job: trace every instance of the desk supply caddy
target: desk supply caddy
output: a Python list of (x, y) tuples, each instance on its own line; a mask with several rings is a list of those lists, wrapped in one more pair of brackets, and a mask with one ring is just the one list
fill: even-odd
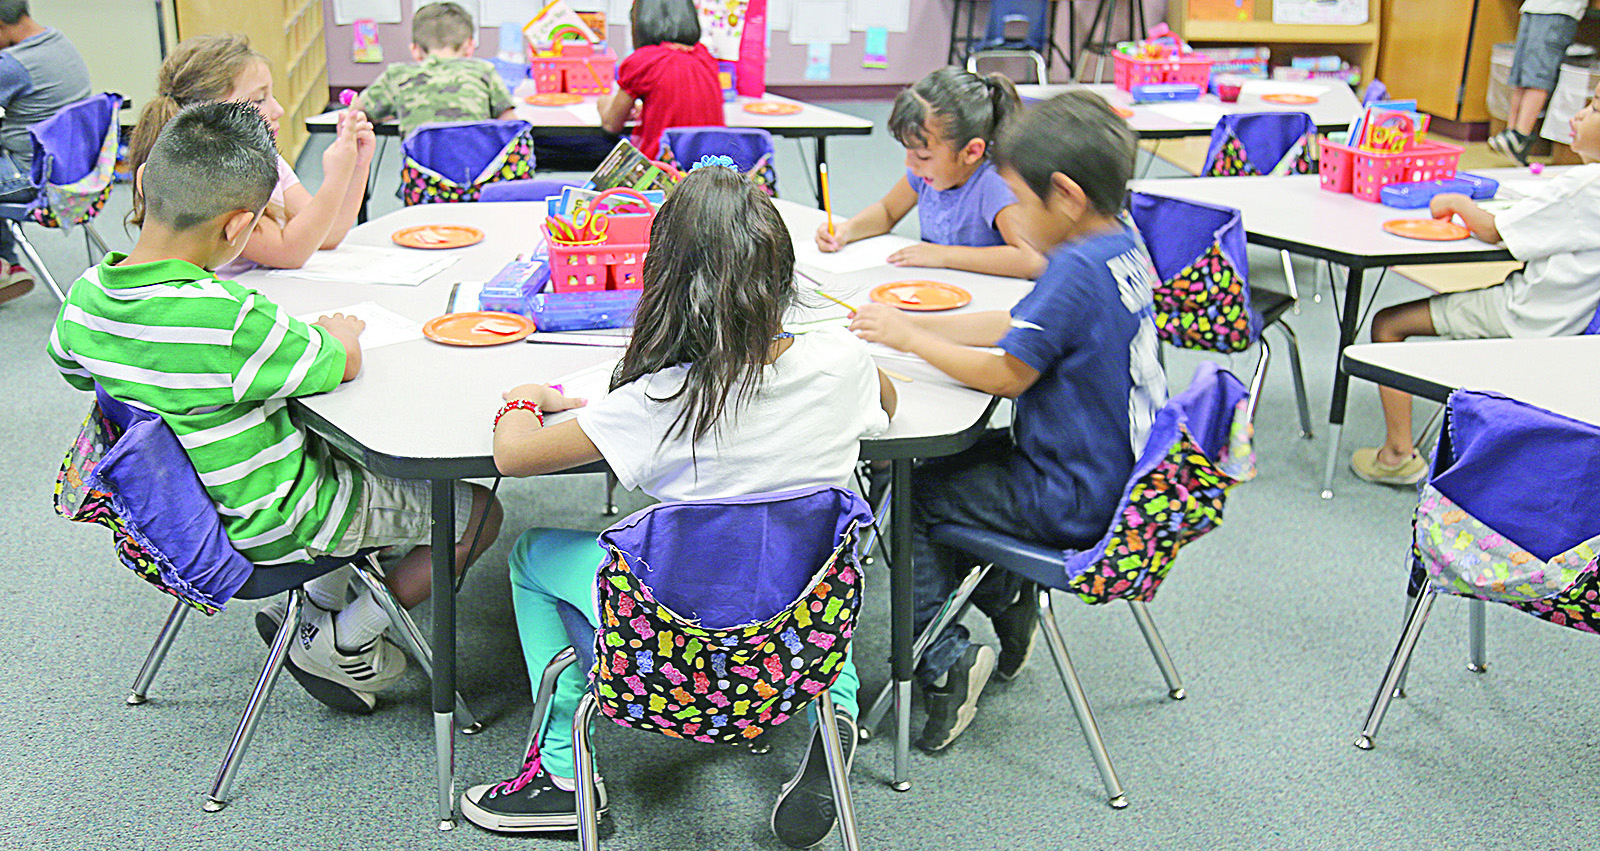
[(601, 95), (609, 92), (615, 79), (616, 55), (582, 19), (563, 4), (551, 2), (523, 29), (530, 64), (529, 75), (538, 93), (567, 93), (581, 95)]
[(1424, 140), (1429, 116), (1418, 112), (1374, 107), (1367, 109), (1346, 138), (1347, 144), (1324, 138), (1320, 144), (1320, 187), (1327, 191), (1350, 193), (1364, 200), (1379, 203), (1383, 187), (1394, 184), (1430, 181), (1455, 177), (1462, 148), (1451, 144)]
[(1168, 30), (1165, 24), (1158, 24), (1150, 30), (1151, 37), (1143, 42), (1120, 42), (1113, 53), (1115, 87), (1124, 91), (1131, 91), (1134, 86), (1149, 84), (1178, 83), (1196, 84), (1202, 92), (1208, 88), (1212, 63), (1211, 57), (1195, 52), (1190, 46)]

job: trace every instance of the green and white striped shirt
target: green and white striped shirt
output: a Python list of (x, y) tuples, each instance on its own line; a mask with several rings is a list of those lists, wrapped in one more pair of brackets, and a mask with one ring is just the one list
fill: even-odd
[(179, 259), (119, 267), (125, 255), (113, 253), (73, 284), (52, 331), (48, 351), (68, 383), (87, 391), (97, 382), (113, 397), (156, 413), (173, 429), (221, 515), (225, 531), (240, 553), (259, 565), (299, 561), (328, 550), (341, 538), (359, 501), (362, 484), (360, 470), (291, 422), (285, 399), (332, 390), (342, 381), (345, 350), (326, 330), (294, 319), (264, 296)]

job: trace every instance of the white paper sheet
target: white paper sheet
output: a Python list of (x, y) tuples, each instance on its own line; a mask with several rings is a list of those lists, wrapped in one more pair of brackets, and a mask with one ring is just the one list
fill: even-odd
[(850, 29), (860, 31), (872, 27), (881, 27), (891, 32), (905, 32), (909, 29), (910, 0), (849, 0), (850, 14)]
[[(548, 383), (561, 385), (563, 394), (569, 397), (585, 399), (592, 403), (608, 394), (611, 376), (616, 366), (617, 360), (612, 360), (556, 378)], [(579, 408), (545, 415), (545, 425), (550, 426), (576, 418)]]
[(1209, 104), (1194, 102), (1171, 102), (1147, 105), (1149, 111), (1181, 123), (1196, 126), (1214, 126), (1226, 113), (1222, 108)]
[(365, 350), (423, 338), (421, 323), (414, 322), (371, 301), (366, 301), (348, 306), (306, 314), (295, 318), (311, 324), (322, 316), (340, 313), (360, 319), (367, 324), (359, 336), (360, 347)]
[(448, 252), (395, 248), (382, 248), (347, 244), (333, 250), (316, 252), (301, 269), (271, 270), (267, 276), (354, 283), (416, 286), (456, 262), (457, 256)]
[(847, 0), (792, 0), (793, 5), (789, 30), (789, 42), (795, 45), (817, 43), (848, 44), (850, 40), (850, 18)]
[[(792, 17), (792, 0), (768, 0), (767, 11), (767, 20), (769, 33), (774, 30), (787, 31), (791, 25)], [(768, 44), (771, 40), (769, 35)]]
[(1506, 179), (1500, 180), (1496, 195), (1497, 198), (1512, 199), (1518, 199), (1530, 197), (1539, 193), (1548, 185), (1548, 180), (1534, 179)]
[(372, 19), (379, 23), (399, 23), (402, 19), (400, 0), (333, 0), (334, 24), (339, 25), (349, 25), (358, 19)]
[(796, 263), (801, 266), (834, 274), (842, 274), (885, 266), (890, 255), (901, 248), (914, 244), (916, 240), (892, 234), (888, 234), (851, 243), (838, 252), (826, 253), (817, 248), (814, 241), (809, 239), (796, 240)]
[(1245, 80), (1241, 86), (1241, 96), (1275, 94), (1298, 94), (1321, 97), (1332, 89), (1328, 84), (1309, 82), (1268, 80)]
[(1275, 0), (1272, 4), (1272, 21), (1276, 24), (1356, 25), (1367, 23), (1368, 18), (1368, 0)]
[(586, 126), (599, 126), (601, 119), (598, 109), (597, 102), (586, 101), (581, 103), (566, 106), (567, 111), (576, 117)]

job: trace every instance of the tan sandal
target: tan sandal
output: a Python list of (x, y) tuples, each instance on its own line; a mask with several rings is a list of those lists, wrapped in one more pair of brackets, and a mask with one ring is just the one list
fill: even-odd
[(1407, 486), (1416, 484), (1427, 476), (1428, 468), (1427, 462), (1414, 450), (1407, 460), (1397, 465), (1382, 464), (1378, 459), (1379, 448), (1364, 448), (1355, 450), (1351, 457), (1350, 465), (1352, 470), (1359, 478), (1372, 483), (1399, 486)]

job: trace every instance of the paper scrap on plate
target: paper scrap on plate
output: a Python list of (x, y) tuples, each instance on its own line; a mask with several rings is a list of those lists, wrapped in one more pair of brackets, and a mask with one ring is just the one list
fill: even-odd
[(426, 255), (414, 249), (387, 248), (345, 244), (334, 250), (317, 251), (300, 269), (278, 269), (267, 272), (267, 276), (352, 283), (416, 286), (456, 262), (458, 255), (440, 252)]
[(313, 323), (320, 317), (340, 313), (362, 320), (366, 324), (359, 337), (360, 348), (367, 350), (423, 338), (421, 323), (414, 322), (369, 300), (352, 305), (310, 313), (294, 317), (302, 322)]
[(892, 234), (887, 234), (850, 243), (838, 252), (826, 253), (817, 248), (814, 241), (808, 239), (796, 240), (796, 263), (800, 266), (835, 274), (840, 274), (887, 266), (887, 258), (896, 251), (918, 241)]

